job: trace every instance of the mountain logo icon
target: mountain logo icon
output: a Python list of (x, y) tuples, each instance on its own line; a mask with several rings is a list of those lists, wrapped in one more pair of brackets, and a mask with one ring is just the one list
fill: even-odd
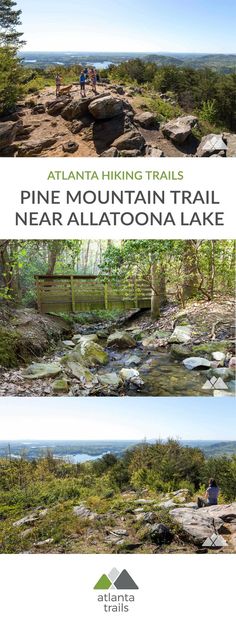
[(214, 533), (210, 536), (210, 537), (205, 540), (202, 546), (204, 547), (213, 548), (219, 548), (227, 546), (227, 542), (226, 541), (221, 535)]
[(125, 569), (120, 572), (115, 568), (113, 568), (108, 575), (104, 574), (100, 577), (98, 581), (94, 587), (95, 590), (107, 590), (111, 589), (122, 590), (131, 590), (138, 589), (137, 585), (130, 575)]
[(228, 390), (228, 387), (221, 377), (216, 378), (218, 377), (213, 376), (209, 381), (208, 379), (202, 387), (202, 389), (209, 390)]

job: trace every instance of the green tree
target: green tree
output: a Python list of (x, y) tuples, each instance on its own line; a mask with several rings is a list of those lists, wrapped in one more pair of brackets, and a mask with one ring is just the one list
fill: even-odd
[(16, 3), (12, 0), (0, 0), (0, 114), (7, 112), (14, 107), (18, 99), (22, 96), (23, 90), (22, 86), (23, 70), (21, 62), (18, 56), (18, 50), (25, 43), (21, 38), (23, 33), (18, 31), (18, 27), (21, 23), (21, 10), (16, 9)]

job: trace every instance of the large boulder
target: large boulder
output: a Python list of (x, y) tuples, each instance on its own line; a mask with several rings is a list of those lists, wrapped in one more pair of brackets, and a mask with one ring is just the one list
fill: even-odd
[(236, 134), (226, 133), (224, 133), (223, 138), (227, 144), (227, 157), (236, 157)]
[(60, 98), (47, 103), (47, 111), (49, 115), (56, 116), (60, 114), (71, 101), (71, 99), (70, 97), (66, 99), (64, 98)]
[(125, 133), (116, 139), (113, 143), (113, 147), (116, 147), (119, 151), (128, 150), (132, 150), (134, 149), (141, 150), (144, 148), (145, 144), (145, 140), (143, 136), (136, 130), (132, 130)]
[(227, 145), (223, 139), (223, 134), (210, 134), (203, 137), (198, 147), (196, 155), (198, 157), (209, 157), (217, 154), (223, 151), (226, 156)]
[(81, 118), (82, 117), (88, 113), (89, 107), (90, 104), (92, 99), (90, 98), (85, 98), (87, 99), (77, 100), (73, 100), (63, 109), (61, 114), (64, 119), (70, 121)]
[(182, 116), (172, 120), (165, 124), (162, 128), (164, 136), (170, 139), (175, 143), (182, 145), (185, 141), (190, 135), (193, 127), (197, 125), (198, 120), (196, 116), (190, 115)]
[(206, 539), (210, 538), (213, 533), (221, 533), (225, 531), (224, 523), (236, 522), (236, 503), (229, 505), (225, 505), (211, 506), (199, 509), (185, 507), (173, 509), (170, 514), (174, 519), (183, 529), (188, 536), (192, 539), (194, 543), (201, 546)]
[(21, 144), (18, 149), (18, 157), (26, 157), (35, 156), (39, 154), (43, 151), (52, 146), (55, 144), (58, 138), (56, 137), (48, 137), (50, 138), (46, 138)]
[(144, 112), (134, 116), (134, 122), (140, 126), (144, 128), (152, 128), (155, 126), (156, 120), (155, 116), (153, 113), (149, 112)]
[(107, 345), (109, 348), (111, 347), (123, 349), (130, 348), (132, 348), (136, 346), (136, 342), (132, 336), (128, 333), (124, 331), (116, 331), (110, 335), (107, 340)]
[(84, 364), (89, 367), (89, 366), (104, 365), (108, 363), (109, 359), (108, 355), (102, 347), (98, 344), (92, 341), (87, 340), (80, 343), (80, 350), (82, 359)]
[(187, 326), (184, 325), (180, 326), (176, 326), (173, 333), (172, 334), (168, 341), (170, 343), (187, 343), (191, 341), (191, 327), (186, 325)]
[(199, 369), (209, 369), (211, 366), (211, 362), (204, 358), (196, 357), (190, 357), (183, 360), (184, 367), (185, 366), (188, 370)]
[(59, 363), (33, 363), (33, 364), (26, 368), (24, 372), (23, 373), (23, 377), (29, 380), (55, 377), (61, 373), (61, 367)]
[(0, 123), (0, 150), (1, 150), (6, 147), (7, 147), (15, 140), (17, 132), (18, 126), (17, 122), (13, 122), (9, 121), (10, 122), (6, 122)]
[(110, 96), (105, 96), (98, 98), (94, 100), (90, 103), (88, 108), (90, 113), (96, 120), (100, 120), (112, 118), (121, 115), (123, 111), (123, 102), (119, 99), (114, 97)]

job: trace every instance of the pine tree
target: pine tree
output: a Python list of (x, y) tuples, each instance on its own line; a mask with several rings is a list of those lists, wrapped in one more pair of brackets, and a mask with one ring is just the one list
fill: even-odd
[(16, 48), (20, 47), (24, 43), (21, 39), (23, 33), (17, 31), (16, 29), (21, 23), (21, 10), (15, 8), (17, 3), (13, 0), (0, 0), (0, 46), (12, 46)]
[(13, 109), (17, 101), (22, 96), (22, 67), (21, 62), (18, 56), (18, 49), (25, 43), (21, 38), (23, 34), (16, 29), (21, 23), (21, 10), (17, 9), (15, 0), (0, 0), (0, 115), (7, 113)]

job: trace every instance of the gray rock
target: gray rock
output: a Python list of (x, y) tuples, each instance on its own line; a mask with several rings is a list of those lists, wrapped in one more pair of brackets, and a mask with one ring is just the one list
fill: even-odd
[(142, 379), (140, 377), (138, 370), (130, 368), (129, 369), (125, 368), (122, 368), (119, 373), (122, 379), (125, 383), (132, 383), (135, 385), (139, 386), (144, 385), (144, 383)]
[(78, 517), (87, 520), (94, 520), (98, 518), (98, 514), (97, 514), (93, 512), (82, 504), (81, 505), (73, 507), (73, 513)]
[(55, 380), (52, 385), (52, 391), (55, 396), (58, 396), (63, 395), (68, 393), (69, 389), (69, 385), (67, 379), (63, 378), (60, 378)]
[(103, 375), (99, 375), (98, 378), (99, 382), (103, 385), (107, 387), (111, 387), (118, 388), (122, 381), (120, 377), (114, 372), (110, 373), (108, 373)]
[(218, 351), (214, 352), (212, 354), (213, 359), (217, 361), (221, 361), (225, 359), (225, 353)]
[(60, 98), (62, 99), (57, 99), (48, 103), (47, 104), (47, 111), (49, 115), (54, 116), (60, 115), (63, 110), (71, 101), (71, 98), (66, 99), (64, 98)]
[(38, 104), (32, 108), (31, 114), (33, 115), (40, 114), (44, 114), (46, 110), (45, 105), (44, 106), (41, 102), (41, 104)]
[(156, 118), (154, 114), (150, 112), (143, 112), (143, 113), (135, 115), (134, 118), (134, 122), (140, 126), (144, 128), (152, 128), (154, 125), (155, 127), (156, 119)]
[(170, 514), (182, 527), (188, 536), (193, 540), (195, 544), (202, 546), (203, 542), (213, 534), (211, 533), (222, 533), (224, 530), (224, 523), (233, 522), (235, 523), (236, 519), (236, 503), (229, 505), (224, 505), (212, 506), (199, 509), (195, 509), (186, 507), (177, 508), (171, 511)]
[(209, 369), (211, 365), (211, 364), (207, 359), (198, 357), (189, 357), (191, 358), (184, 359), (183, 362), (184, 366), (189, 370), (198, 369)]
[(151, 146), (147, 146), (146, 153), (148, 157), (155, 158), (159, 158), (164, 157), (164, 152), (160, 149), (158, 149), (158, 147), (150, 145)]
[(235, 370), (231, 368), (224, 367), (220, 367), (218, 368), (210, 368), (210, 369), (207, 373), (207, 378), (215, 377), (218, 378), (220, 377), (223, 381), (227, 381), (234, 380), (235, 378)]
[(185, 358), (189, 357), (191, 354), (191, 348), (186, 345), (182, 344), (179, 345), (174, 343), (171, 346), (171, 356), (176, 360), (182, 361)]
[(144, 148), (145, 144), (145, 140), (141, 134), (136, 130), (131, 130), (118, 137), (113, 143), (113, 147), (115, 147), (120, 151), (131, 150), (135, 149), (136, 150), (141, 150)]
[(102, 347), (98, 344), (92, 341), (87, 340), (80, 343), (80, 350), (83, 362), (87, 366), (104, 365), (108, 363), (109, 359), (108, 355)]
[(33, 364), (26, 368), (23, 372), (22, 376), (27, 379), (33, 380), (34, 379), (38, 379), (55, 377), (60, 374), (62, 369), (61, 368), (60, 364), (56, 363), (33, 363)]
[(69, 340), (63, 340), (62, 343), (65, 347), (71, 349), (69, 348), (73, 348), (75, 347), (75, 343), (73, 341)]
[(63, 152), (66, 152), (72, 154), (76, 152), (79, 146), (78, 142), (70, 141), (63, 144), (62, 149), (63, 147)]
[(6, 147), (6, 148), (15, 140), (17, 132), (18, 127), (17, 123), (9, 121), (10, 122), (4, 122), (0, 123), (0, 150), (1, 150)]
[(124, 331), (116, 331), (110, 335), (107, 340), (107, 346), (110, 347), (118, 348), (122, 349), (129, 348), (133, 348), (136, 346), (136, 342), (133, 337), (126, 332)]
[(149, 533), (151, 540), (158, 545), (167, 544), (171, 543), (173, 539), (173, 534), (168, 526), (162, 523), (157, 523), (152, 526)]
[(191, 327), (189, 326), (176, 326), (173, 333), (172, 334), (168, 341), (170, 343), (183, 343), (183, 344), (187, 343), (192, 340), (191, 339)]
[(136, 366), (140, 364), (141, 360), (141, 358), (136, 355), (132, 355), (134, 356), (131, 356), (127, 359), (125, 361), (125, 366), (129, 366), (127, 367), (134, 365)]
[(95, 382), (93, 374), (92, 374), (88, 368), (87, 368), (82, 364), (78, 362), (73, 361), (70, 361), (70, 357), (66, 365), (66, 369), (76, 378), (83, 384), (91, 384)]
[(209, 157), (222, 151), (222, 150), (226, 152), (227, 150), (227, 146), (223, 139), (223, 135), (221, 134), (210, 134), (208, 135), (203, 137), (200, 144), (199, 144), (196, 155), (199, 157)]
[(62, 117), (67, 120), (70, 121), (81, 118), (82, 117), (88, 113), (90, 103), (91, 103), (92, 99), (90, 98), (84, 98), (86, 99), (78, 100), (73, 100), (65, 107), (61, 113)]
[(118, 157), (119, 155), (119, 153), (117, 149), (118, 148), (112, 147), (103, 152), (100, 156), (100, 157), (111, 158)]
[(88, 108), (90, 113), (96, 120), (100, 120), (112, 118), (120, 115), (123, 111), (123, 102), (119, 99), (114, 97), (110, 96), (103, 96), (98, 98), (94, 100), (90, 103)]
[(70, 129), (73, 134), (77, 134), (84, 128), (84, 124), (83, 123), (81, 120), (73, 120)]
[(223, 138), (227, 144), (227, 157), (236, 157), (236, 134), (226, 133), (224, 133)]
[(15, 527), (21, 527), (19, 526), (27, 525), (33, 523), (38, 520), (43, 518), (47, 515), (48, 511), (48, 508), (44, 508), (38, 507), (30, 514), (14, 522), (13, 525)]
[(191, 133), (193, 127), (197, 125), (198, 120), (196, 116), (190, 115), (182, 116), (172, 120), (163, 126), (162, 129), (164, 136), (170, 139), (174, 142), (180, 145), (184, 143)]
[(23, 143), (19, 146), (18, 151), (18, 157), (26, 157), (38, 155), (40, 153), (55, 144), (58, 138), (56, 137), (48, 137), (50, 138), (46, 138), (36, 141), (32, 141), (27, 143)]

